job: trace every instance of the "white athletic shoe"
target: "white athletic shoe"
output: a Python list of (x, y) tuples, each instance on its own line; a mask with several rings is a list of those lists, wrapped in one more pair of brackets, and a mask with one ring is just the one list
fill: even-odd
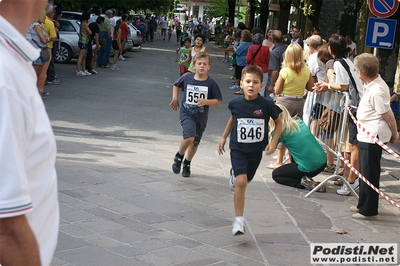
[(234, 236), (238, 235), (245, 234), (244, 221), (242, 222), (240, 222), (236, 220), (233, 223), (232, 233)]
[[(346, 196), (351, 194), (351, 192), (347, 185), (345, 184), (343, 184), (341, 188), (337, 190), (337, 194), (341, 195)], [(349, 183), (351, 187), (355, 190), (357, 190), (359, 187), (359, 178), (357, 178), (354, 182), (353, 184)]]

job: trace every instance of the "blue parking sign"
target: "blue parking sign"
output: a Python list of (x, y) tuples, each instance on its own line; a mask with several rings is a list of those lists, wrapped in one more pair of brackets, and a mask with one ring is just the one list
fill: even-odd
[(396, 20), (371, 17), (368, 19), (367, 32), (366, 37), (365, 46), (383, 49), (393, 49), (395, 35), (397, 22)]

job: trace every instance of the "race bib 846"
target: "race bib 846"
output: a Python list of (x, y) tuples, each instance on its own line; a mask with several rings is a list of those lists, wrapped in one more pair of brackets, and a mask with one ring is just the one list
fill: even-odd
[(261, 142), (264, 138), (265, 119), (245, 118), (240, 118), (238, 119), (237, 120), (237, 141), (240, 143), (254, 143)]

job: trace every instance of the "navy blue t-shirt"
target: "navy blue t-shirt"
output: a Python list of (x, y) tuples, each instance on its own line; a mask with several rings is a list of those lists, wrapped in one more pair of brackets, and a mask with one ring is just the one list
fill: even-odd
[(203, 106), (199, 107), (197, 104), (198, 98), (211, 99), (216, 99), (222, 102), (222, 95), (219, 87), (215, 79), (209, 76), (206, 80), (202, 81), (196, 80), (194, 79), (195, 74), (190, 72), (183, 75), (178, 79), (174, 83), (174, 85), (185, 89), (184, 95), (181, 102), (180, 109), (180, 120), (182, 120), (186, 117), (190, 117), (195, 119), (201, 129), (205, 129), (207, 124), (209, 108), (209, 106)]
[(282, 112), (280, 108), (273, 103), (272, 101), (261, 96), (254, 100), (248, 101), (243, 96), (235, 98), (230, 101), (228, 106), (234, 119), (234, 122), (230, 136), (230, 150), (237, 150), (248, 153), (263, 150), (265, 149), (268, 143), (268, 124), (270, 117), (274, 120), (278, 118), (280, 113)]

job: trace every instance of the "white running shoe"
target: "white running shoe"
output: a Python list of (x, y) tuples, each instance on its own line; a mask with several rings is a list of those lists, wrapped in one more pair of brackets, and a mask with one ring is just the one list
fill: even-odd
[[(346, 196), (351, 194), (351, 192), (347, 185), (345, 184), (343, 184), (341, 188), (337, 190), (337, 194), (341, 195)], [(353, 190), (357, 190), (359, 187), (359, 178), (357, 178), (354, 182), (353, 184), (349, 183), (350, 185), (353, 189)]]
[(112, 69), (114, 71), (118, 71), (119, 69), (116, 65), (112, 66), (111, 70)]
[(232, 192), (233, 192), (235, 188), (236, 182), (236, 178), (234, 174), (232, 167), (230, 170), (229, 188)]
[(75, 75), (78, 76), (86, 76), (86, 74), (82, 71), (76, 71)]
[(119, 57), (119, 60), (125, 61), (127, 59), (125, 58), (124, 58), (121, 54)]
[(245, 234), (244, 221), (242, 222), (240, 222), (236, 220), (233, 223), (232, 233), (234, 236), (238, 235)]
[(91, 73), (86, 70), (82, 72), (87, 76), (89, 76), (93, 74)]

